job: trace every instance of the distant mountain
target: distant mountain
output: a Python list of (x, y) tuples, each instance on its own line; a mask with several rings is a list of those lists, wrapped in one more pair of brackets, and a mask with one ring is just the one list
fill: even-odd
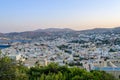
[(75, 37), (76, 35), (76, 38), (79, 34), (83, 33), (81, 34), (99, 34), (108, 33), (106, 34), (111, 33), (109, 34), (114, 33), (120, 33), (120, 27), (115, 27), (117, 28), (99, 28), (91, 29), (87, 30), (77, 31), (67, 28), (62, 29), (56, 28), (41, 29), (40, 29), (33, 31), (18, 32), (6, 33), (7, 34), (0, 33), (0, 37), (5, 37), (13, 39), (20, 38), (25, 38), (36, 39), (42, 37), (50, 37), (55, 38), (53, 37), (57, 38), (56, 37), (68, 36), (71, 37), (69, 36), (73, 37), (74, 36)]
[(36, 38), (40, 37), (49, 36), (49, 33), (43, 32), (39, 32), (29, 31), (25, 31), (27, 32), (22, 32), (18, 33), (16, 32), (4, 34), (6, 37), (13, 38)]
[(104, 33), (120, 33), (120, 27), (115, 27), (117, 28), (97, 28), (85, 30), (79, 31), (82, 33), (86, 33), (90, 34), (97, 33), (101, 34)]
[(34, 30), (34, 32), (40, 32), (44, 30), (42, 29), (36, 29), (38, 30)]
[(116, 33), (120, 33), (120, 27), (115, 27), (117, 28), (113, 28), (112, 31), (112, 32)]
[(83, 30), (79, 32), (83, 33), (87, 33), (89, 34), (96, 33), (102, 33), (111, 32), (111, 29), (107, 28), (93, 28), (95, 29)]
[(116, 27), (114, 28), (97, 28), (85, 30), (76, 31), (68, 28), (62, 28), (64, 29), (56, 28), (51, 28), (43, 29), (39, 29), (32, 32), (51, 32), (49, 33), (54, 32), (74, 32), (87, 33), (120, 33), (120, 27)]
[(66, 32), (64, 31), (69, 32), (74, 31), (74, 30), (67, 28), (62, 29), (58, 28), (50, 28), (46, 29), (39, 29), (34, 31), (37, 32)]
[(0, 37), (4, 36), (4, 34), (2, 33), (0, 33)]

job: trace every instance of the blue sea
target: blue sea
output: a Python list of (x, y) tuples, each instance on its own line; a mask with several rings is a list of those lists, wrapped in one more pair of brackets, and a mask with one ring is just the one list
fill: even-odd
[(4, 45), (0, 44), (0, 49), (4, 49), (10, 47), (10, 45)]
[[(10, 43), (19, 42), (24, 43), (28, 43), (32, 41), (30, 40), (9, 40), (3, 41), (5, 40), (0, 40), (0, 43), (5, 43), (3, 42)], [(10, 47), (10, 45), (4, 45), (0, 44), (0, 49), (4, 49)]]
[(98, 67), (94, 67), (94, 70), (98, 70), (107, 71), (120, 71), (120, 67), (104, 67), (100, 68)]

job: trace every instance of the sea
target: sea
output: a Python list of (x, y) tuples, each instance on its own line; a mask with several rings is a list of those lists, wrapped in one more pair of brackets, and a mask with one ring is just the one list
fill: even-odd
[(10, 48), (9, 47), (11, 46), (9, 45), (4, 44), (4, 42), (9, 43), (19, 42), (24, 43), (28, 43), (32, 41), (30, 40), (9, 40), (3, 41), (5, 40), (0, 40), (0, 49)]
[(120, 67), (101, 67), (103, 68), (94, 67), (94, 70), (98, 70), (107, 71), (120, 71)]
[(1, 49), (9, 48), (11, 46), (9, 45), (2, 45), (1, 43), (0, 48)]

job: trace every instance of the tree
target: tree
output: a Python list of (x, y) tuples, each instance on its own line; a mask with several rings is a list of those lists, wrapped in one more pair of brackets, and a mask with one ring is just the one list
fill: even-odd
[(2, 57), (4, 58), (0, 58), (0, 80), (15, 80), (16, 76), (16, 66), (14, 62), (13, 63), (11, 59), (7, 57)]
[(60, 66), (56, 63), (52, 63), (47, 66), (41, 67), (42, 66), (38, 67), (31, 67), (30, 69), (21, 64), (20, 66), (16, 61), (9, 58), (10, 57), (3, 56), (5, 57), (0, 57), (0, 80), (116, 80), (116, 78), (112, 76), (113, 75), (107, 73), (103, 71), (96, 71), (94, 70), (90, 72), (87, 72), (86, 70), (78, 68), (79, 67), (74, 67), (70, 68), (67, 66)]
[[(13, 60), (6, 56), (2, 56), (1, 58), (0, 56), (0, 80), (28, 80), (28, 75), (27, 77), (26, 71), (29, 69), (25, 67), (26, 66), (20, 65), (14, 60)], [(2, 54), (1, 52), (0, 54)]]
[(76, 76), (71, 79), (73, 80), (82, 80), (80, 76), (76, 75)]

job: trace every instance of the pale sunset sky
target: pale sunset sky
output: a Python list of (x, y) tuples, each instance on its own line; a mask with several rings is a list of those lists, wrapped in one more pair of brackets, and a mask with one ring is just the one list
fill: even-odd
[(53, 28), (70, 28), (76, 30), (82, 30), (96, 28), (107, 28), (116, 27), (120, 26), (120, 0), (0, 0), (0, 32), (17, 32), (26, 31), (30, 31), (38, 29)]

